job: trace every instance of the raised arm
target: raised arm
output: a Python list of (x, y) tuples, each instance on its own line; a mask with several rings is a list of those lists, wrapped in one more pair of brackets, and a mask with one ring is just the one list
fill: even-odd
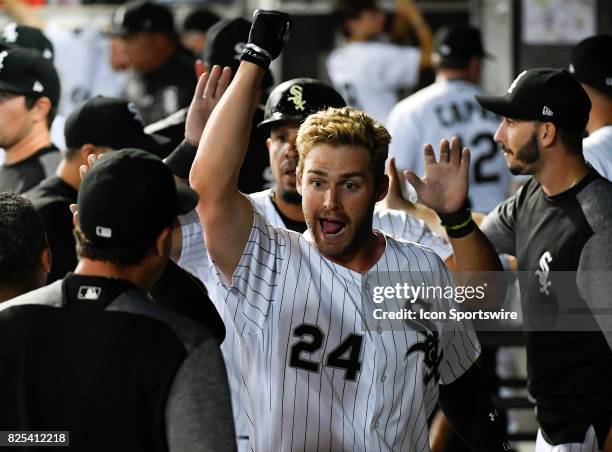
[[(190, 185), (201, 195), (197, 210), (205, 231), (206, 246), (210, 255), (227, 281), (231, 281), (232, 274), (239, 262), (249, 236), (253, 220), (253, 210), (249, 200), (238, 191), (237, 185), (239, 173), (249, 141), (252, 119), (262, 78), (270, 62), (279, 55), (286, 42), (291, 24), (289, 16), (282, 12), (257, 10), (254, 15), (248, 43), (241, 57), (242, 62), (231, 84), (212, 113), (203, 132), (190, 174)], [(203, 96), (213, 95), (205, 90)]]
[(413, 0), (396, 0), (395, 10), (396, 12), (396, 19), (393, 25), (393, 33), (394, 37), (399, 37), (406, 34), (407, 26), (411, 27), (419, 40), (419, 46), (421, 50), (421, 59), (420, 64), (421, 68), (426, 68), (431, 66), (431, 56), (433, 49), (433, 39), (431, 30), (425, 21), (419, 9)]

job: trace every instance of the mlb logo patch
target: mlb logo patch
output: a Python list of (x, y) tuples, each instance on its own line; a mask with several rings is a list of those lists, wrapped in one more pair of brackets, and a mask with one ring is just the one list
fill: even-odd
[(98, 300), (100, 296), (101, 292), (101, 288), (92, 286), (80, 286), (76, 297), (81, 300)]
[(107, 238), (111, 238), (112, 236), (112, 229), (100, 226), (96, 226), (96, 235), (100, 237)]

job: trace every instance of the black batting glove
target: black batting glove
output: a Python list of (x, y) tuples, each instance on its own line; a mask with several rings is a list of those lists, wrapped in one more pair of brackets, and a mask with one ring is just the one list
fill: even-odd
[(253, 22), (249, 34), (248, 43), (244, 49), (240, 59), (246, 61), (253, 63), (267, 70), (272, 60), (278, 57), (285, 46), (293, 23), (292, 19), (287, 13), (257, 9), (253, 15)]

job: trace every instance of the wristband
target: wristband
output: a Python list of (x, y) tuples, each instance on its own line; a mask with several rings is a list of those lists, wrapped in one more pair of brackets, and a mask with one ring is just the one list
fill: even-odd
[(262, 48), (254, 44), (250, 43), (245, 46), (245, 47), (241, 56), (240, 59), (246, 61), (256, 64), (264, 69), (268, 68), (272, 60), (272, 56), (269, 52)]
[(189, 173), (197, 152), (197, 147), (190, 144), (184, 139), (177, 147), (164, 161), (173, 173), (174, 175), (183, 179), (189, 179)]
[(476, 225), (472, 218), (470, 209), (464, 206), (456, 212), (445, 214), (438, 213), (439, 218), (440, 216), (442, 226), (444, 227), (449, 237), (454, 238), (461, 238), (469, 234), (476, 228)]

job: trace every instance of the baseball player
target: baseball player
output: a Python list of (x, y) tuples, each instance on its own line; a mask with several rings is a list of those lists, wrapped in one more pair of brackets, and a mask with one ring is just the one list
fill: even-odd
[(398, 89), (414, 87), (418, 81), (420, 69), (429, 67), (432, 47), (432, 35), (419, 10), (412, 0), (397, 0), (395, 10), (397, 17), (408, 22), (418, 37), (420, 48), (391, 44), (383, 34), (386, 14), (379, 8), (374, 0), (360, 0), (356, 1), (341, 1), (336, 11), (336, 15), (340, 20), (346, 43), (332, 51), (327, 60), (327, 71), (335, 88), (344, 95), (350, 105), (363, 110), (379, 121), (385, 122), (389, 113), (398, 100), (397, 93)]
[[(518, 192), (490, 213), (478, 229), (464, 205), (467, 191), (467, 175), (460, 177), (454, 167), (469, 165), (469, 152), (461, 151), (460, 140), (454, 140), (451, 148), (443, 141), (438, 164), (431, 145), (425, 148), (426, 178), (423, 182), (413, 173), (406, 173), (422, 201), (442, 214), (441, 219), (449, 231), (457, 260), (482, 269), (495, 269), (496, 251), (516, 256), (519, 270), (526, 276), (520, 279), (528, 367), (528, 390), (535, 400), (540, 427), (535, 452), (608, 451), (611, 443), (605, 439), (612, 434), (612, 328), (591, 315), (609, 307), (609, 294), (612, 289), (612, 255), (610, 251), (612, 216), (609, 199), (612, 194), (612, 184), (586, 165), (582, 153), (582, 133), (589, 117), (590, 103), (587, 95), (576, 80), (566, 71), (551, 69), (525, 70), (513, 81), (505, 97), (478, 96), (477, 100), (484, 107), (503, 117), (495, 136), (496, 141), (500, 142), (511, 173), (534, 176)], [(564, 328), (560, 315), (568, 304), (581, 315), (581, 323)], [(570, 272), (575, 272), (575, 287), (568, 283)], [(448, 201), (444, 207), (439, 205), (440, 198)]]
[[(469, 381), (475, 376), (472, 365), (480, 350), (471, 327), (460, 328), (457, 324), (431, 323), (423, 329), (400, 322), (397, 330), (384, 331), (382, 323), (370, 328), (368, 311), (375, 287), (412, 276), (417, 284), (428, 280), (423, 271), (435, 270), (433, 279), (443, 285), (450, 277), (439, 257), (431, 251), (371, 229), (375, 202), (385, 196), (387, 181), (383, 173), (389, 136), (382, 125), (353, 108), (331, 109), (310, 116), (301, 127), (296, 141), (301, 156), (295, 177), (310, 235), (306, 236), (272, 226), (254, 207), (252, 201), (237, 190), (236, 182), (249, 134), (249, 120), (256, 103), (256, 92), (266, 67), (282, 50), (291, 24), (289, 16), (278, 12), (258, 10), (236, 76), (207, 123), (190, 174), (190, 183), (202, 197), (197, 208), (205, 233), (206, 246), (216, 270), (238, 338), (253, 450), (428, 450), (427, 419), (440, 393), (441, 403), (449, 408), (450, 418), (480, 426), (480, 436), (458, 426), (476, 450), (504, 450), (495, 417), (487, 399)], [(469, 391), (471, 403), (463, 418), (452, 411)]]
[[(295, 142), (299, 125), (310, 114), (329, 107), (342, 107), (346, 105), (339, 93), (327, 85), (315, 79), (299, 78), (282, 83), (271, 92), (266, 104), (264, 120), (258, 125), (270, 136), (267, 142), (275, 188), (248, 195), (255, 209), (272, 225), (303, 233), (307, 228), (301, 204), (301, 197), (296, 191), (295, 178), (298, 156)], [(377, 207), (374, 212), (373, 227), (410, 241), (430, 247), (443, 259), (451, 261), (451, 248), (446, 241), (431, 233), (425, 223), (403, 212)], [(249, 425), (239, 395), (243, 386), (237, 349), (231, 319), (225, 305), (225, 296), (211, 297), (216, 302), (219, 312), (225, 316), (228, 333), (222, 347), (230, 382), (239, 450), (248, 450)], [(206, 284), (209, 294), (215, 294), (218, 288), (206, 251), (201, 224), (197, 215), (188, 215), (181, 218), (182, 247), (178, 264), (200, 278)], [(174, 153), (166, 162), (176, 174), (186, 174), (191, 166), (193, 159), (183, 158)], [(197, 89), (195, 98), (201, 94)], [(197, 87), (202, 88), (201, 82)]]
[(592, 105), (588, 122), (586, 128), (589, 134), (583, 141), (583, 153), (586, 161), (602, 175), (612, 181), (612, 63), (608, 55), (612, 45), (612, 34), (602, 34), (585, 39), (576, 45), (572, 51), (569, 71), (579, 80), (589, 96)]
[[(390, 152), (395, 158), (396, 165), (399, 170), (409, 169), (420, 175), (424, 174), (423, 147), (425, 143), (439, 143), (444, 138), (459, 136), (464, 146), (468, 146), (472, 154), (469, 198), (472, 209), (478, 212), (488, 213), (509, 195), (512, 176), (508, 172), (504, 158), (493, 138), (499, 122), (498, 116), (481, 107), (475, 100), (473, 95), (484, 94), (479, 86), (481, 63), (485, 55), (479, 30), (473, 27), (461, 25), (442, 28), (436, 35), (433, 60), (436, 71), (436, 82), (403, 100), (394, 107), (389, 116), (388, 127), (392, 137)], [(403, 192), (405, 198), (416, 203), (416, 194), (410, 185), (404, 181)]]
[(9, 191), (23, 193), (29, 190), (54, 171), (62, 157), (57, 148), (51, 141), (49, 127), (55, 115), (59, 99), (60, 83), (57, 73), (51, 62), (43, 57), (40, 53), (31, 49), (17, 48), (0, 52), (0, 147), (5, 149), (4, 162), (0, 168), (0, 192)]

